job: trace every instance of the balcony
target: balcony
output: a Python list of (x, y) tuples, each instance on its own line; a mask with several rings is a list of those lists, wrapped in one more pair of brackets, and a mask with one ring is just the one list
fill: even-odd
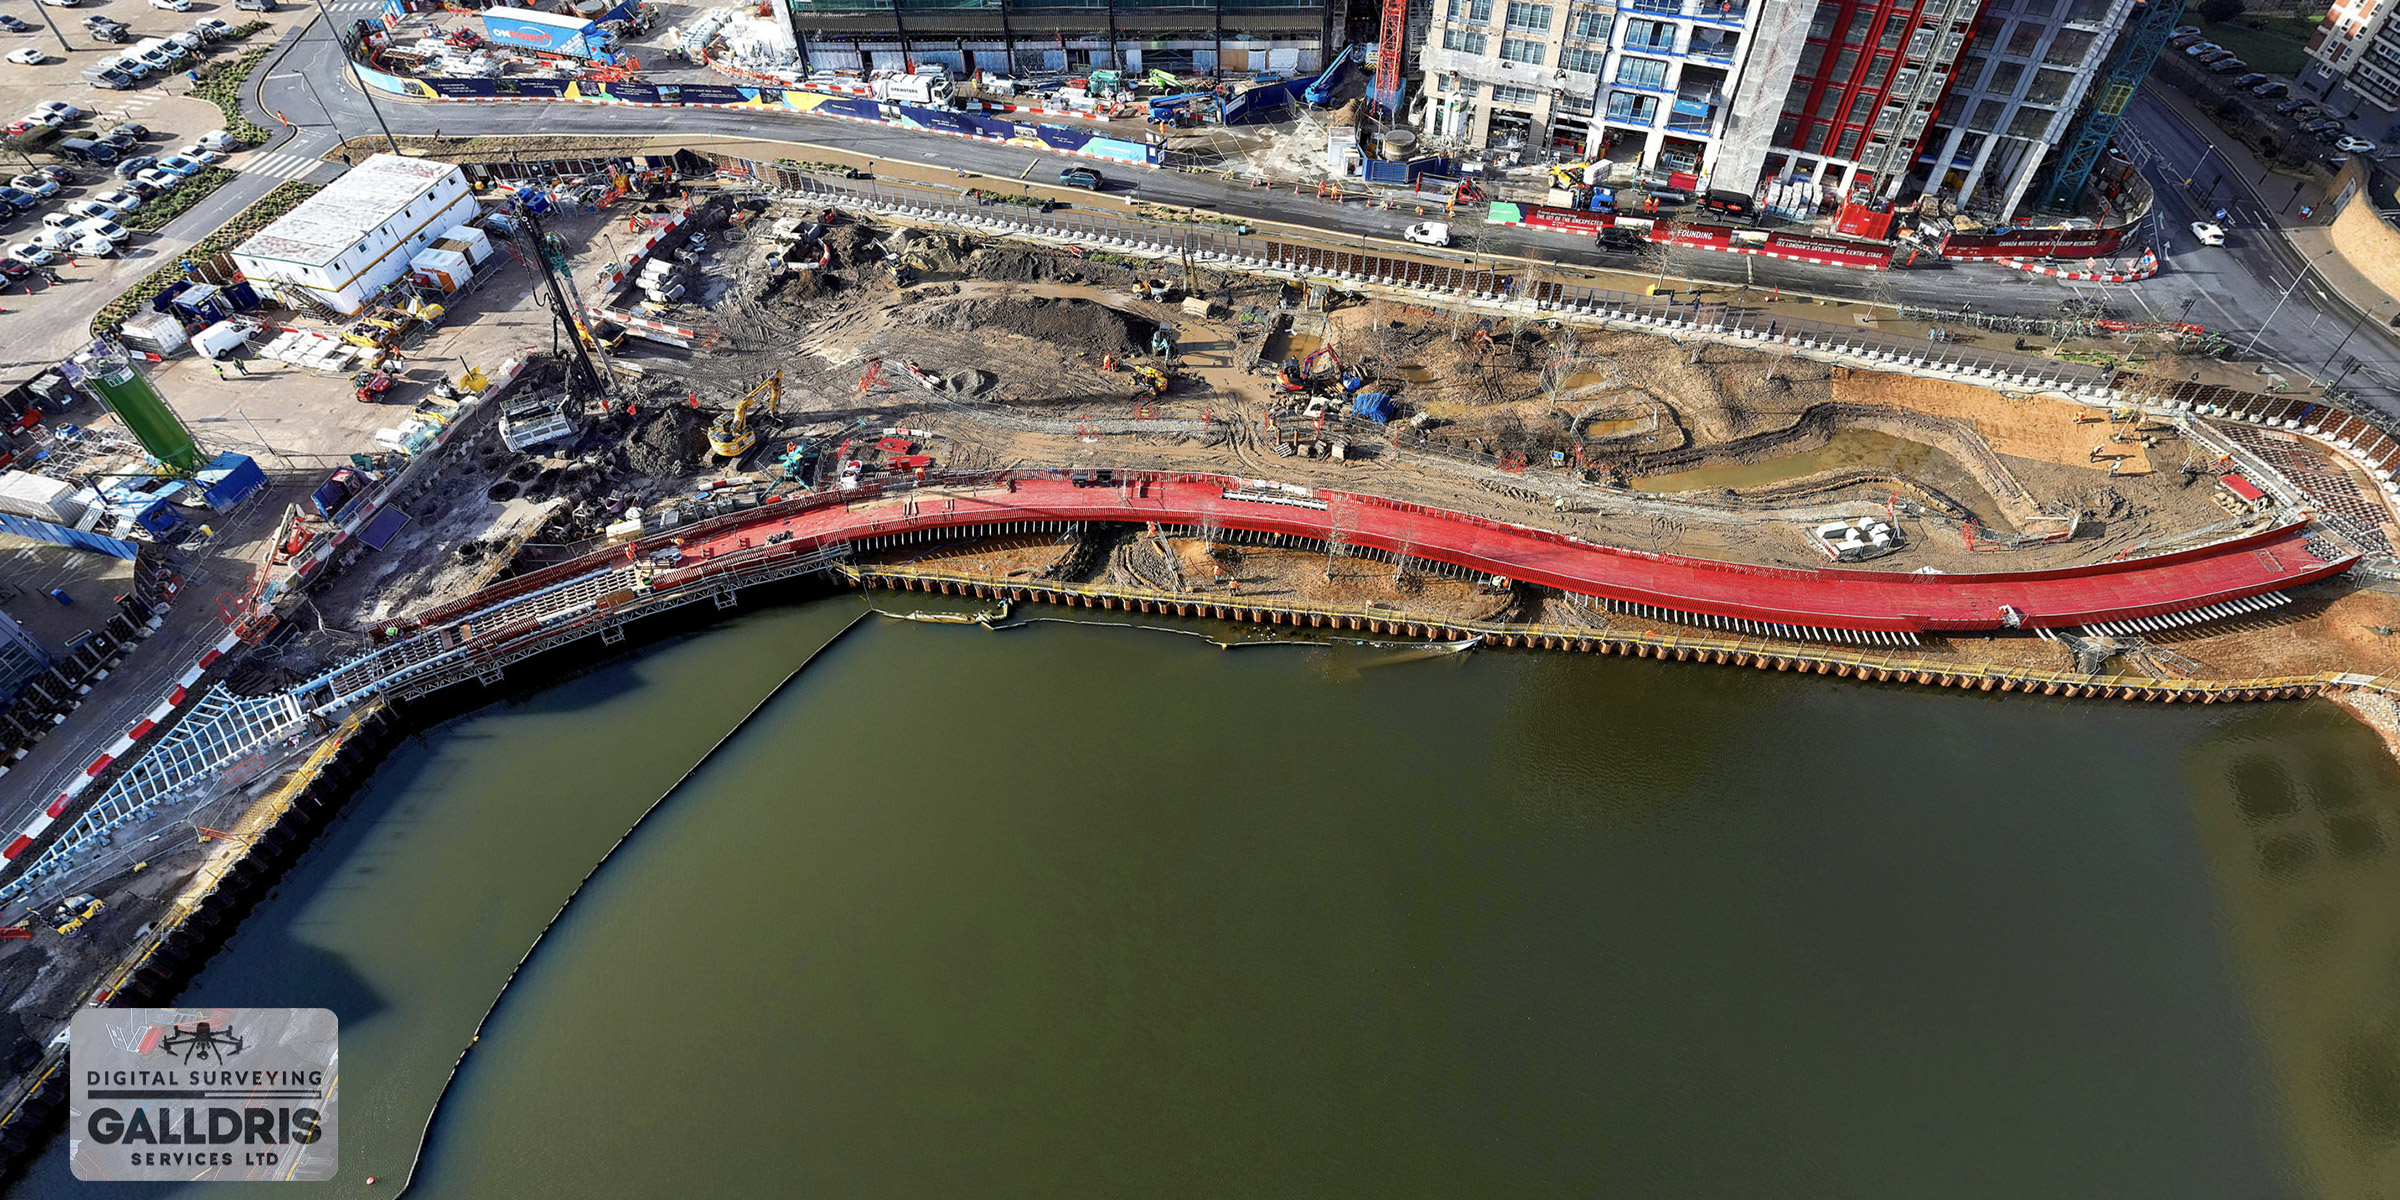
[(1474, 82), (1561, 92), (1584, 99), (1592, 98), (1599, 89), (1599, 77), (1594, 74), (1553, 67), (1507, 62), (1494, 57), (1442, 49), (1437, 46), (1426, 46), (1421, 52), (1421, 66), (1428, 74), (1456, 76)]
[(1737, 56), (1738, 41), (1732, 39), (1718, 40), (1705, 39), (1695, 36), (1690, 45), (1683, 53), (1683, 57), (1695, 61), (1728, 68), (1734, 66)]
[(1678, 95), (1669, 110), (1667, 128), (1678, 133), (1706, 136), (1711, 133), (1720, 98), (1715, 92), (1707, 93)]
[(1647, 129), (1655, 126), (1658, 112), (1654, 105), (1646, 110), (1634, 105), (1613, 103), (1607, 109), (1606, 121)]

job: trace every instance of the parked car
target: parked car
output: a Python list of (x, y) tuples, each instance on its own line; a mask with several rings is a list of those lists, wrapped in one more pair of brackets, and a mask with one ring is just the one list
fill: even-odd
[(1098, 171), (1088, 167), (1075, 166), (1064, 169), (1059, 173), (1058, 180), (1061, 184), (1081, 187), (1097, 192), (1105, 189), (1105, 180)]
[(94, 235), (86, 235), (74, 239), (70, 244), (71, 251), (80, 257), (104, 258), (112, 256), (117, 252), (117, 245), (106, 238)]
[(38, 0), (42, 5), (54, 7), (76, 7), (80, 0)]
[(23, 279), (31, 275), (35, 269), (32, 264), (10, 257), (0, 256), (0, 276), (12, 281)]
[(2255, 86), (2250, 89), (2252, 93), (2266, 99), (2276, 99), (2288, 95), (2289, 91), (2288, 85), (2280, 81), (2271, 80)]
[(9, 186), (0, 186), (0, 205), (5, 205), (12, 215), (30, 212), (40, 205), (41, 198), (31, 193)]
[(143, 199), (128, 189), (120, 188), (102, 192), (92, 197), (95, 201), (124, 213), (136, 211), (142, 206)]
[(34, 173), (42, 175), (62, 185), (70, 185), (77, 182), (77, 177), (73, 171), (61, 165), (52, 164), (37, 168)]
[(2375, 142), (2354, 136), (2344, 136), (2336, 141), (2335, 147), (2343, 152), (2357, 154), (2373, 152), (2377, 147)]
[(33, 25), (7, 14), (0, 14), (0, 28), (13, 32), (31, 32), (35, 29)]
[(176, 157), (192, 160), (200, 164), (204, 167), (217, 165), (225, 160), (225, 154), (197, 143), (180, 148)]
[(124, 134), (136, 139), (145, 139), (152, 133), (145, 125), (133, 122), (123, 122), (112, 127), (107, 131), (111, 135)]
[(2197, 33), (2177, 34), (2168, 40), (2168, 46), (2178, 49), (2184, 49), (2203, 40), (2201, 35)]
[(47, 61), (46, 54), (38, 48), (26, 47), (7, 53), (6, 58), (8, 62), (19, 65), (41, 65)]
[(121, 181), (121, 189), (145, 201), (156, 197), (168, 189), (157, 186), (139, 177)]
[(135, 180), (154, 189), (154, 194), (170, 191), (181, 185), (186, 176), (157, 167), (141, 172)]
[(2316, 106), (2311, 102), (2295, 98), (2276, 104), (2276, 112), (2284, 114), (2295, 115), (2299, 114), (2304, 110), (2314, 110)]
[(2239, 88), (2248, 88), (2266, 81), (2268, 77), (2264, 73), (2251, 72), (2243, 75), (2233, 80), (2231, 86)]
[(230, 36), (236, 27), (222, 18), (208, 17), (197, 21), (193, 27), (195, 32), (205, 31), (211, 36), (219, 39)]
[(56, 252), (30, 242), (26, 242), (9, 247), (7, 251), (7, 256), (38, 266), (46, 266), (55, 261)]
[(156, 165), (157, 160), (154, 156), (143, 155), (127, 158), (115, 164), (114, 171), (120, 178), (133, 178)]
[(2226, 232), (2222, 226), (2210, 221), (2194, 221), (2189, 228), (2203, 246), (2223, 246), (2226, 241)]
[(140, 144), (138, 140), (124, 134), (108, 134), (94, 140), (101, 144), (106, 145), (122, 153), (129, 151)]
[(2208, 65), (2234, 57), (2232, 52), (2219, 47), (2212, 47), (2192, 56), (2203, 65)]
[(76, 237), (63, 228), (44, 228), (31, 235), (29, 244), (58, 253), (68, 253)]
[(2236, 57), (2227, 57), (2208, 64), (2206, 68), (2212, 74), (2228, 74), (2240, 71), (2247, 67), (2247, 63)]
[(2205, 54), (2223, 49), (2211, 41), (2199, 41), (2187, 45), (2183, 50), (2187, 55), (2196, 58)]
[(40, 197), (46, 198), (56, 195), (61, 188), (57, 182), (36, 174), (18, 175), (9, 181), (9, 185)]
[(148, 0), (149, 5), (154, 8), (177, 12), (188, 12), (191, 8), (191, 0)]
[(243, 141), (223, 129), (202, 135), (195, 144), (198, 148), (221, 153), (230, 153), (243, 148)]
[(94, 217), (72, 227), (72, 231), (81, 236), (101, 237), (112, 244), (121, 244), (131, 238), (132, 231), (110, 219)]
[(238, 10), (264, 13), (275, 11), (274, 0), (234, 0), (234, 7)]
[(90, 115), (88, 111), (68, 103), (57, 101), (44, 101), (34, 107), (34, 112), (49, 113), (66, 122), (79, 121)]
[(88, 219), (113, 220), (122, 214), (113, 207), (93, 199), (71, 201), (64, 206), (64, 211), (74, 216)]
[(177, 175), (186, 176), (196, 175), (206, 168), (206, 164), (182, 155), (172, 155), (161, 158), (156, 164), (156, 169), (167, 171)]

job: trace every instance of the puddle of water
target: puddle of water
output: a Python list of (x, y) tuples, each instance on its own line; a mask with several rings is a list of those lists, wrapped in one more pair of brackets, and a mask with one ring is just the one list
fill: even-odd
[(1596, 441), (1639, 435), (1652, 432), (1656, 425), (1656, 418), (1647, 414), (1633, 417), (1597, 419), (1583, 423), (1579, 434), (1587, 440)]
[(1616, 384), (1624, 382), (1622, 375), (1617, 373), (1597, 371), (1586, 371), (1573, 374), (1560, 381), (1554, 390), (1556, 394), (1565, 395), (1583, 388), (1606, 384)]
[(1420, 365), (1411, 364), (1389, 369), (1389, 373), (1396, 376), (1399, 381), (1418, 384), (1428, 384), (1434, 382), (1434, 376), (1430, 369)]
[(1321, 347), (1323, 343), (1321, 337), (1284, 332), (1271, 339), (1268, 354), (1264, 356), (1264, 361), (1279, 364), (1289, 358), (1304, 358)]
[(1859, 466), (1883, 468), (1906, 474), (1918, 471), (1941, 455), (1932, 447), (1871, 430), (1847, 429), (1836, 432), (1825, 447), (1815, 451), (1776, 457), (1749, 464), (1701, 468), (1632, 480), (1634, 489), (1646, 492), (1674, 492), (1713, 488), (1752, 487), (1800, 477), (1835, 468)]

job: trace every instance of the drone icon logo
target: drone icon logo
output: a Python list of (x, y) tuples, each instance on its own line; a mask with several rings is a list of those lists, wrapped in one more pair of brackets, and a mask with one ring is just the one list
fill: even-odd
[(225, 1060), (242, 1052), (247, 1043), (229, 1028), (219, 1029), (206, 1020), (190, 1028), (176, 1026), (160, 1043), (160, 1050), (165, 1053), (180, 1056), (181, 1061), (188, 1064), (196, 1059), (222, 1064)]

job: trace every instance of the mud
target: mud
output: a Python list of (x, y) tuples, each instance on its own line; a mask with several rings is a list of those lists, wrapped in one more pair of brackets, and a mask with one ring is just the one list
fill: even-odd
[(1024, 299), (972, 299), (921, 306), (907, 314), (909, 320), (931, 328), (956, 332), (999, 332), (1032, 338), (1084, 354), (1124, 355), (1147, 350), (1157, 325), (1145, 319), (1086, 300), (1035, 297)]

